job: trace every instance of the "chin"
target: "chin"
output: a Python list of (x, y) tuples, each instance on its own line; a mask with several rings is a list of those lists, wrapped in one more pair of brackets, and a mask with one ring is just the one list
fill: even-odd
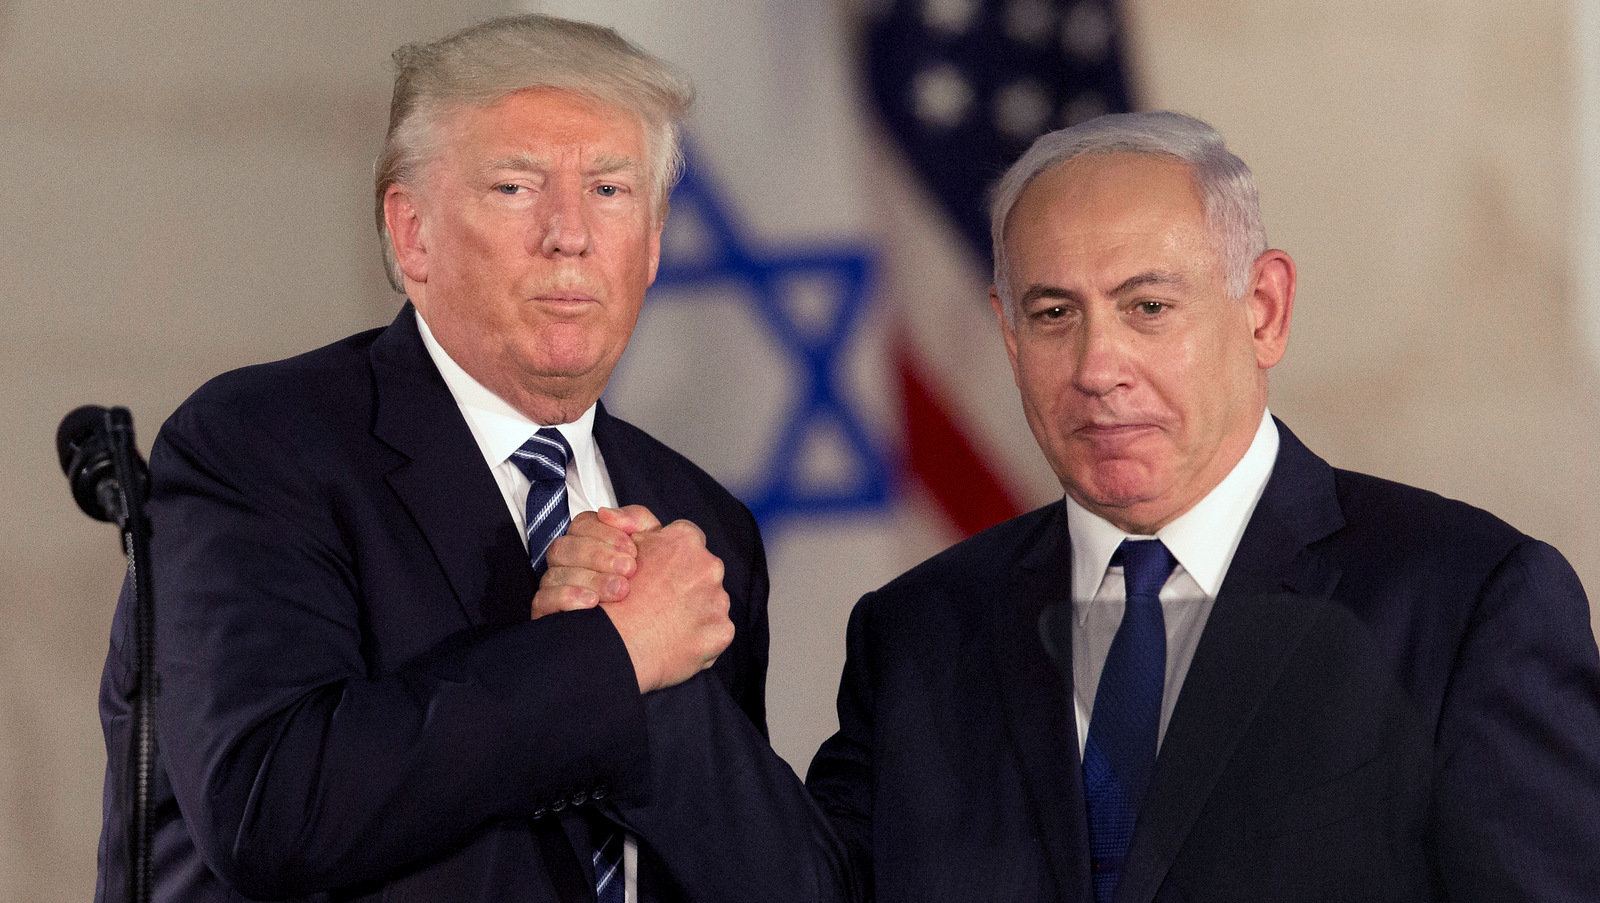
[(1157, 498), (1160, 493), (1160, 481), (1154, 478), (1148, 467), (1133, 462), (1115, 461), (1093, 468), (1078, 485), (1084, 488), (1084, 495), (1101, 508), (1126, 511)]
[(556, 343), (542, 342), (534, 347), (524, 349), (520, 357), (525, 370), (546, 377), (576, 377), (592, 372), (604, 363), (606, 356), (602, 349), (590, 342), (570, 342)]
[(545, 360), (529, 361), (524, 369), (540, 379), (578, 379), (586, 377), (596, 371), (598, 364), (594, 360), (581, 361)]

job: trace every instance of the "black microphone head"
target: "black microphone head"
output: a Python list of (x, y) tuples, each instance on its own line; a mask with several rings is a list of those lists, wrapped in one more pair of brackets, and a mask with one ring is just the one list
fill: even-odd
[(104, 426), (107, 409), (96, 405), (84, 405), (73, 410), (63, 419), (57, 431), (56, 446), (60, 463), (64, 473), (71, 475), (71, 464), (74, 457), (85, 444), (89, 443)]
[(76, 503), (89, 517), (115, 523), (117, 512), (107, 510), (99, 491), (103, 483), (116, 484), (115, 467), (105, 429), (107, 409), (99, 406), (85, 405), (70, 412), (59, 426), (57, 436), (57, 451)]

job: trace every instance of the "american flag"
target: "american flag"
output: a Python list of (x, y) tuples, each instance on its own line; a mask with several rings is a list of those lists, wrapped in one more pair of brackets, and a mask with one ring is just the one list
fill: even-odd
[[(873, 106), (906, 162), (984, 266), (990, 263), (988, 189), (1040, 133), (1129, 107), (1116, 12), (1107, 0), (899, 0), (864, 5), (863, 78)], [(1020, 507), (999, 469), (976, 447), (958, 405), (939, 387), (964, 379), (961, 372), (938, 366), (949, 358), (948, 349), (922, 346), (904, 329), (894, 351), (905, 412), (905, 470), (923, 483), (959, 531), (968, 535), (1018, 513)], [(901, 311), (905, 317), (929, 316), (929, 310)], [(963, 312), (938, 312), (963, 318)]]
[(865, 79), (874, 106), (916, 172), (979, 254), (988, 255), (987, 188), (1041, 133), (1129, 107), (1116, 14), (1107, 0), (900, 0), (866, 4)]

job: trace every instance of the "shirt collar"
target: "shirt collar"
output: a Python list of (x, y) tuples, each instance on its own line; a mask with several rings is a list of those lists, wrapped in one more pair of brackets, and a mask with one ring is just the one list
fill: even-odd
[[(1247, 452), (1223, 480), (1196, 505), (1155, 533), (1208, 598), (1215, 598), (1249, 520), (1270, 477), (1277, 455), (1280, 437), (1269, 411), (1265, 413)], [(1068, 497), (1065, 501), (1072, 552), (1072, 592), (1074, 601), (1087, 602), (1097, 594), (1113, 555), (1124, 538), (1149, 538), (1129, 535)]]
[[(486, 462), (492, 469), (502, 463), (542, 426), (528, 418), (475, 379), (456, 363), (435, 339), (420, 312), (416, 312), (417, 323), (426, 349), (462, 412)], [(574, 461), (586, 461), (596, 456), (593, 434), (596, 405), (591, 405), (573, 422), (555, 426), (572, 447)]]

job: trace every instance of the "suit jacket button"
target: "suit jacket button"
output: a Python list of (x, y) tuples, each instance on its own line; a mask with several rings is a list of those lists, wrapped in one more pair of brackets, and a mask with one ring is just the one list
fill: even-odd
[(588, 799), (588, 795), (582, 791), (578, 791), (571, 796), (571, 804), (576, 807), (584, 804)]
[(534, 819), (542, 818), (547, 815), (549, 810), (544, 807), (539, 807), (534, 811), (533, 816)]
[(595, 787), (590, 794), (591, 799), (598, 801), (604, 799), (607, 794), (606, 788), (602, 787)]
[(550, 808), (554, 812), (561, 812), (566, 808), (568, 801), (565, 797), (556, 799)]

